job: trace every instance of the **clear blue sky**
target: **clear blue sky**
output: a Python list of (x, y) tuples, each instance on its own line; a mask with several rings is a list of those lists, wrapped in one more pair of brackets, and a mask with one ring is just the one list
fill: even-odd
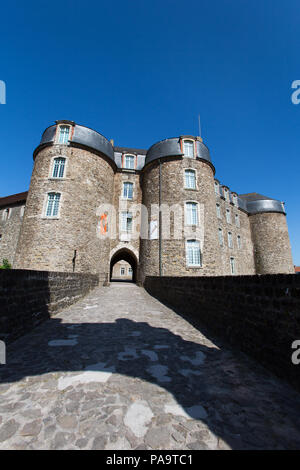
[(291, 82), (300, 78), (299, 25), (300, 4), (298, 0), (166, 0), (56, 1), (12, 1), (1, 4), (1, 25), (0, 78), (7, 84), (7, 105), (0, 105), (0, 146), (1, 158), (0, 197), (27, 190), (30, 182), (33, 149), (38, 145), (42, 131), (57, 119), (69, 119), (92, 128), (115, 140), (115, 145), (147, 148), (158, 140), (182, 134), (198, 134), (198, 113), (201, 113), (202, 135), (209, 148), (220, 181), (239, 193), (257, 192), (286, 202), (288, 222), (295, 264), (300, 265), (299, 170), (300, 106), (291, 103)]

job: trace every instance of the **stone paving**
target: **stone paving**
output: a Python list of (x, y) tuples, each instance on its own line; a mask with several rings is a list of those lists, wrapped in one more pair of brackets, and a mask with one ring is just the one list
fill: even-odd
[(0, 449), (174, 449), (178, 450), (201, 449), (300, 449), (300, 394), (244, 355), (230, 350), (211, 340), (188, 322), (135, 285), (116, 283), (107, 288), (99, 287), (78, 303), (58, 314), (12, 344), (7, 350), (7, 366), (0, 366)]

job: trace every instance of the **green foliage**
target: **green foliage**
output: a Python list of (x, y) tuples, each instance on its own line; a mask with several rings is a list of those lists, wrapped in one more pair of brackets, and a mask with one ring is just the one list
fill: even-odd
[(7, 259), (3, 259), (2, 261), (2, 265), (0, 265), (0, 269), (11, 269), (12, 267), (8, 260)]

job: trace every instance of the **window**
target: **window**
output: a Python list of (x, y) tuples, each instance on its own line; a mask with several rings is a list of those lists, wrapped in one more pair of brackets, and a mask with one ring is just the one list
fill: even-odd
[(183, 143), (183, 152), (185, 157), (194, 158), (194, 141), (186, 140)]
[(123, 198), (128, 199), (132, 199), (133, 197), (133, 183), (129, 182), (125, 182), (124, 184), (123, 182)]
[(123, 267), (121, 267), (120, 273), (121, 275), (125, 275), (125, 268)]
[(186, 225), (198, 225), (198, 212), (197, 203), (191, 202), (187, 202), (186, 205)]
[(135, 159), (134, 155), (125, 155), (124, 158), (124, 168), (129, 169), (134, 169), (135, 165)]
[(219, 190), (219, 186), (218, 182), (215, 181), (214, 185), (215, 191), (215, 193), (218, 197), (220, 194)]
[(21, 205), (20, 212), (20, 217), (22, 218), (24, 216), (25, 206), (24, 204), (22, 207)]
[(241, 249), (241, 245), (242, 247), (241, 242), (241, 237), (239, 234), (237, 237), (237, 243), (238, 249)]
[(5, 221), (9, 219), (10, 215), (10, 210), (11, 209), (8, 208), (4, 209), (4, 210), (2, 214), (2, 220)]
[(237, 213), (235, 216), (235, 223), (237, 227), (240, 227), (240, 221), (239, 216)]
[(129, 275), (132, 274), (133, 271), (131, 267), (128, 268), (128, 273)]
[(188, 240), (186, 243), (186, 251), (187, 265), (190, 266), (201, 266), (201, 260), (200, 245), (198, 241), (196, 240)]
[(233, 194), (232, 197), (234, 205), (237, 206), (238, 205), (237, 196), (238, 195)]
[(70, 126), (59, 126), (59, 136), (58, 143), (61, 144), (67, 144), (69, 139), (70, 130)]
[(65, 163), (65, 158), (59, 157), (54, 159), (53, 169), (52, 176), (54, 178), (62, 178), (64, 177)]
[(227, 188), (224, 188), (224, 193), (226, 202), (227, 201), (229, 201), (229, 192)]
[(220, 204), (216, 204), (216, 207), (217, 217), (221, 219), (221, 213)]
[(228, 232), (228, 246), (229, 248), (233, 248), (232, 235), (232, 233), (230, 232)]
[(196, 174), (195, 170), (191, 170), (187, 169), (189, 170), (185, 170), (185, 188), (190, 189), (196, 189)]
[(121, 226), (121, 230), (124, 232), (132, 232), (132, 214), (129, 212), (122, 212)]
[(235, 264), (235, 260), (232, 256), (230, 259), (230, 264), (231, 274), (234, 275), (236, 271)]
[(2, 234), (0, 234), (0, 244), (2, 240)]
[(227, 223), (231, 223), (231, 214), (230, 209), (226, 209), (226, 219)]
[(223, 246), (224, 243), (223, 238), (223, 233), (221, 228), (219, 228), (218, 233), (220, 246)]
[(49, 193), (48, 196), (46, 212), (46, 217), (57, 217), (59, 212), (60, 196), (62, 195), (59, 193)]

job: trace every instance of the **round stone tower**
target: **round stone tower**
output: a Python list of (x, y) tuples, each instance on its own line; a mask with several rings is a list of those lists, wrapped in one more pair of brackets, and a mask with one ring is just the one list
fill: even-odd
[[(15, 268), (72, 272), (70, 271), (98, 273), (103, 276), (109, 272), (109, 259), (110, 243), (109, 238), (99, 237), (99, 225), (101, 217), (99, 206), (112, 203), (115, 166), (113, 148), (111, 144), (104, 136), (86, 127), (78, 125), (71, 121), (56, 121), (55, 125), (51, 126), (45, 130), (40, 144), (34, 152), (34, 165), (21, 232), (17, 248)], [(102, 229), (105, 230), (105, 222)]]
[(284, 206), (280, 201), (264, 197), (264, 196), (254, 194), (244, 197), (247, 201), (247, 210), (249, 215), (252, 238), (254, 250), (254, 256), (257, 275), (258, 274), (294, 273), (294, 267), (292, 257), (289, 237)]
[(201, 138), (192, 136), (182, 136), (178, 138), (166, 139), (155, 144), (148, 150), (143, 171), (141, 177), (141, 183), (143, 190), (143, 204), (146, 208), (148, 213), (144, 214), (143, 223), (144, 230), (141, 235), (140, 270), (140, 279), (142, 283), (146, 276), (156, 275), (171, 276), (187, 276), (216, 275), (221, 262), (220, 246), (218, 240), (218, 232), (214, 186), (214, 168), (212, 164), (208, 149), (203, 143)]

